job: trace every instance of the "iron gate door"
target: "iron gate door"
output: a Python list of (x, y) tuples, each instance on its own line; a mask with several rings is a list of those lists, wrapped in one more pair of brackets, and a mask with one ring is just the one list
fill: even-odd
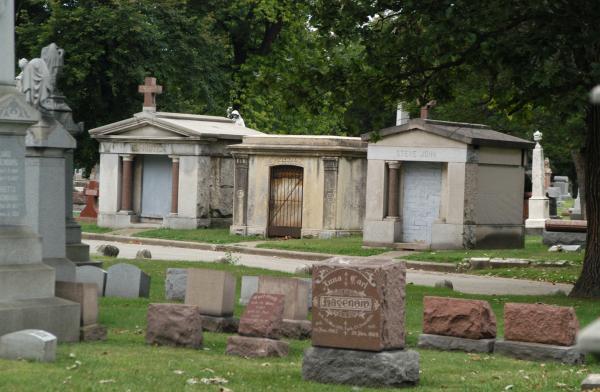
[(296, 166), (283, 165), (271, 167), (269, 207), (269, 211), (268, 236), (282, 237), (286, 236), (298, 238), (301, 236), (303, 195), (303, 168)]

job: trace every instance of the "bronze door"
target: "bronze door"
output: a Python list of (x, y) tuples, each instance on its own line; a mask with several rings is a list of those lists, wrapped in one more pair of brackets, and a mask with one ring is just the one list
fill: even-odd
[(268, 237), (282, 237), (286, 236), (300, 238), (301, 234), (302, 220), (303, 190), (303, 167), (284, 165), (280, 166), (275, 166), (271, 168), (269, 205)]

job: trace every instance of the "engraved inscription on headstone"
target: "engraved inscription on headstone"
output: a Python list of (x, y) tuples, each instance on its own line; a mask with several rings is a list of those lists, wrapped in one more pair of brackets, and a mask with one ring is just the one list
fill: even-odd
[(23, 201), (23, 197), (24, 191), (23, 187), (24, 169), (24, 162), (22, 158), (20, 160), (18, 153), (22, 151), (22, 147), (18, 145), (18, 139), (9, 140), (0, 145), (0, 220), (5, 224), (11, 224), (18, 223), (23, 215), (24, 210)]
[(315, 336), (321, 336), (328, 341), (328, 346), (344, 347), (344, 342), (350, 340), (357, 346), (367, 349), (371, 347), (376, 349), (380, 344), (381, 336), (381, 291), (376, 287), (374, 271), (341, 268), (321, 267), (318, 275), (314, 278), (313, 311), (313, 343), (317, 346), (319, 342), (314, 341)]

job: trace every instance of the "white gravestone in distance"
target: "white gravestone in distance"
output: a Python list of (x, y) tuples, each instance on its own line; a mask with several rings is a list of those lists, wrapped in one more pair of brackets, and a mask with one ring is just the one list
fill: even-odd
[(545, 196), (544, 187), (545, 180), (544, 157), (543, 149), (540, 143), (543, 134), (537, 130), (534, 134), (534, 139), (536, 143), (533, 153), (532, 162), (532, 195), (529, 200), (529, 215), (525, 223), (526, 228), (541, 231), (545, 226), (545, 222), (549, 217), (549, 199)]
[(258, 276), (242, 276), (241, 287), (241, 293), (239, 303), (244, 306), (248, 304), (250, 299), (252, 295), (256, 293), (258, 289)]
[(184, 300), (185, 298), (187, 282), (187, 269), (179, 268), (168, 268), (167, 270), (165, 284), (165, 294), (167, 300)]
[(97, 285), (98, 289), (98, 296), (103, 296), (105, 291), (106, 280), (107, 272), (100, 268), (92, 266), (81, 266), (76, 268), (76, 277), (75, 281), (79, 283), (93, 283)]
[(112, 266), (107, 271), (107, 279), (105, 292), (105, 296), (121, 297), (128, 298), (149, 297), (150, 283), (150, 276), (134, 265), (124, 263), (120, 263)]
[(43, 330), (22, 330), (5, 335), (0, 338), (0, 358), (14, 360), (24, 359), (45, 362), (54, 362), (56, 355), (57, 337)]

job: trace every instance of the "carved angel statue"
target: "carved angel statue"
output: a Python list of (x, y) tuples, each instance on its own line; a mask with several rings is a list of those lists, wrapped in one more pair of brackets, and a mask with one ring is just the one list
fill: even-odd
[(235, 120), (235, 124), (239, 126), (245, 127), (245, 123), (239, 112), (231, 107), (227, 107), (227, 117), (231, 119)]
[(43, 107), (44, 102), (50, 97), (51, 91), (51, 76), (45, 61), (39, 58), (34, 58), (25, 65), (21, 74), (20, 86), (21, 92), (25, 93), (25, 98), (28, 103), (37, 108)]

